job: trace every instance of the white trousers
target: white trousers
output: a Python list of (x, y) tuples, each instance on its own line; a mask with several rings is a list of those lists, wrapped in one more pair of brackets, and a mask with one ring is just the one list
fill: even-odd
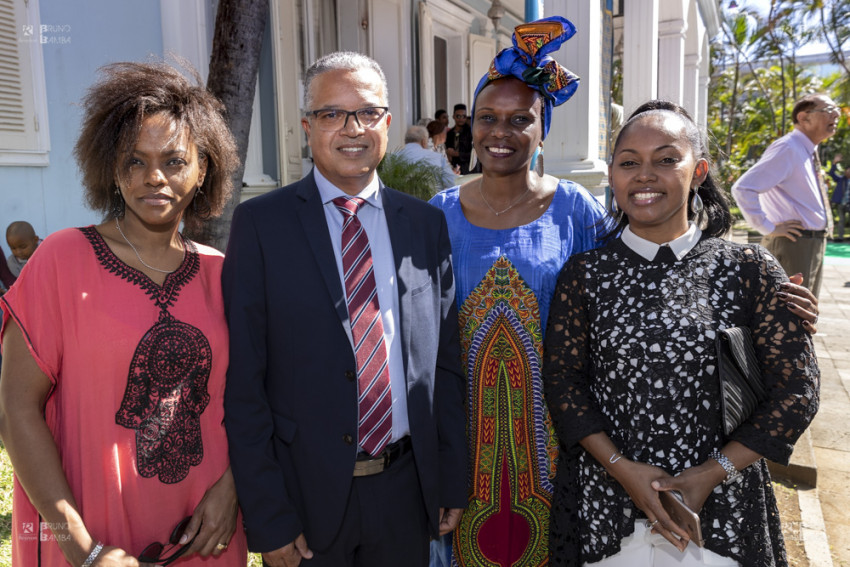
[(615, 555), (594, 563), (584, 563), (585, 567), (701, 567), (706, 566), (721, 567), (740, 567), (736, 561), (721, 556), (711, 551), (697, 546), (693, 543), (689, 543), (684, 552), (681, 552), (662, 536), (658, 534), (652, 534), (645, 520), (637, 520), (635, 524), (634, 533), (621, 541), (621, 550)]

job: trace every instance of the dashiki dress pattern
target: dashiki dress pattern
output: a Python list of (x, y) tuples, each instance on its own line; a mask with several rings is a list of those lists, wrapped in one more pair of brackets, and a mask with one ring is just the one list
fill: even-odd
[(543, 332), (558, 274), (570, 255), (593, 248), (604, 211), (587, 191), (572, 182), (561, 180), (548, 210), (535, 221), (520, 227), (496, 230), (479, 227), (468, 222), (461, 208), (458, 186), (445, 190), (430, 201), (446, 214), (452, 247), (463, 361), (468, 380), (468, 437), (470, 453), (469, 504), (453, 537), (452, 566), (531, 566), (548, 564), (548, 528), (558, 444), (543, 398), (541, 366)]

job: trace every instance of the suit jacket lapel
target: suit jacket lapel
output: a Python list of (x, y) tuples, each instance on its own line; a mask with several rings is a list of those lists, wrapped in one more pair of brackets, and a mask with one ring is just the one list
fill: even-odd
[(412, 331), (410, 293), (409, 285), (413, 280), (411, 276), (413, 248), (413, 238), (411, 232), (411, 225), (403, 206), (392, 190), (388, 190), (381, 183), (382, 198), (395, 264), (397, 283), (397, 289), (399, 296), (399, 317), (402, 341), (402, 355), (406, 376), (407, 370), (408, 354), (410, 350)]
[[(297, 206), (297, 214), (307, 238), (336, 310), (342, 322), (348, 321), (348, 312), (328, 228), (323, 206), (318, 189), (312, 171), (301, 182), (296, 192), (301, 201)], [(297, 245), (293, 243), (283, 243), (283, 245)]]

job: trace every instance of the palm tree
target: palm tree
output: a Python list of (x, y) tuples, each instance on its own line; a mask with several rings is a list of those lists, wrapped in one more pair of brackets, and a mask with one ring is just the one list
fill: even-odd
[(258, 73), (263, 34), (269, 10), (268, 0), (219, 0), (218, 5), (207, 86), (222, 102), (227, 110), (226, 119), (236, 141), (241, 164), (233, 174), (234, 192), (221, 217), (212, 219), (196, 229), (187, 232), (187, 237), (223, 251), (226, 247), (232, 213), (240, 199), (256, 83)]

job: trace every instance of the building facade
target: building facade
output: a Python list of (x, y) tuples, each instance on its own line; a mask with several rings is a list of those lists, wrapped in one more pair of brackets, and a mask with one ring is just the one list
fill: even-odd
[[(387, 74), (392, 121), (389, 147), (401, 146), (406, 126), (462, 101), (471, 106), (471, 95), (498, 49), (510, 45), (512, 28), (528, 18), (562, 14), (575, 24), (578, 32), (554, 57), (582, 78), (576, 95), (556, 111), (545, 147), (546, 172), (578, 181), (599, 194), (606, 184), (610, 121), (612, 68), (616, 59), (622, 60), (622, 104), (626, 114), (648, 98), (663, 97), (682, 103), (704, 125), (708, 79), (708, 45), (718, 28), (718, 0), (270, 0), (243, 192), (243, 199), (301, 178), (310, 168), (309, 150), (299, 122), (303, 113), (303, 74), (308, 65), (323, 54), (342, 49), (363, 52), (378, 60)], [(0, 231), (14, 220), (28, 220), (42, 237), (61, 228), (98, 222), (98, 215), (86, 209), (72, 152), (80, 121), (79, 101), (101, 65), (120, 60), (140, 60), (173, 52), (190, 60), (205, 77), (211, 48), (217, 0), (167, 0), (139, 2), (44, 0), (0, 0)]]

